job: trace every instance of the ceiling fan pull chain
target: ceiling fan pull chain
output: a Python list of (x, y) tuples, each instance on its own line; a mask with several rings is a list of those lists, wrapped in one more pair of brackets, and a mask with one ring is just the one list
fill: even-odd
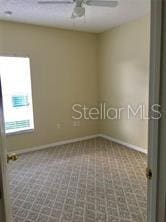
[(73, 27), (75, 27), (76, 26), (75, 21), (75, 19), (72, 19)]
[(86, 12), (84, 15), (84, 22), (86, 25)]

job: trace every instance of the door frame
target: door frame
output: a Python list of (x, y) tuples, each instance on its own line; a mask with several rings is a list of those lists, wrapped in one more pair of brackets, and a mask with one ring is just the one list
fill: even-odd
[[(166, 3), (165, 0), (151, 0), (151, 30), (150, 53), (150, 69), (149, 92), (149, 115), (152, 105), (155, 104), (163, 105), (161, 101), (162, 93), (162, 75), (163, 77), (162, 69), (162, 65), (163, 54), (162, 56), (163, 36), (164, 32), (163, 27), (164, 14), (166, 11), (164, 12), (163, 8), (166, 7)], [(159, 176), (160, 172), (164, 170), (160, 164), (160, 155), (162, 148), (162, 143), (160, 135), (163, 130), (160, 126), (164, 119), (162, 118), (158, 120), (152, 119), (149, 120), (148, 139), (148, 166), (152, 171), (152, 180), (148, 180), (148, 222), (163, 222), (165, 221), (163, 212), (164, 206), (159, 204), (160, 200), (160, 184), (164, 181), (161, 181)], [(159, 206), (162, 207), (162, 216), (160, 211)]]
[(166, 61), (166, 10), (166, 1), (164, 0), (163, 0), (162, 4), (161, 19), (162, 19), (161, 24), (162, 29), (161, 31), (162, 35), (161, 38), (161, 50), (160, 71), (160, 93), (159, 91), (161, 110), (162, 116), (160, 120), (159, 121), (159, 129), (158, 134), (159, 132), (158, 142), (159, 146), (158, 151), (158, 165), (157, 196), (157, 210), (156, 208), (157, 214), (157, 221), (165, 222), (166, 220), (166, 176), (165, 172), (166, 166), (166, 148), (165, 150), (166, 144), (166, 138), (165, 134), (166, 130)]

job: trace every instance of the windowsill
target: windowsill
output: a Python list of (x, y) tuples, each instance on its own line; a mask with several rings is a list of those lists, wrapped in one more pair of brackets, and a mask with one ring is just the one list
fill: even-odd
[(14, 132), (6, 133), (6, 136), (11, 136), (23, 134), (28, 133), (33, 133), (34, 131), (34, 129), (28, 129), (26, 130), (22, 130)]

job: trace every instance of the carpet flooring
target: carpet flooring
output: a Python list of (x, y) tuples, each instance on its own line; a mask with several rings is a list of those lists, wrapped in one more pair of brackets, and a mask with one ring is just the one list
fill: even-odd
[(21, 155), (18, 161), (9, 164), (10, 186), (11, 197), (13, 218), (13, 222), (104, 222), (146, 222), (147, 206), (147, 182), (145, 176), (145, 170), (147, 162), (147, 156), (141, 153), (101, 138), (97, 138), (90, 140), (69, 144)]

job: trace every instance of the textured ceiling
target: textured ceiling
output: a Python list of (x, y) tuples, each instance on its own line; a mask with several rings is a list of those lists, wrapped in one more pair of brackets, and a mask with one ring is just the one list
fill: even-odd
[[(113, 27), (138, 18), (143, 16), (149, 14), (150, 10), (150, 0), (118, 0), (119, 2), (118, 7), (114, 8), (97, 7), (91, 6), (86, 6), (86, 14), (85, 18), (80, 18), (74, 20), (70, 18), (71, 16), (74, 5), (66, 5), (62, 4), (58, 5), (39, 5), (36, 0), (0, 0), (0, 20), (13, 21), (34, 24), (42, 25), (51, 26), (59, 28), (71, 29), (83, 31), (94, 32), (102, 32), (107, 30)], [(4, 11), (11, 11), (14, 13), (10, 16), (5, 15)]]

